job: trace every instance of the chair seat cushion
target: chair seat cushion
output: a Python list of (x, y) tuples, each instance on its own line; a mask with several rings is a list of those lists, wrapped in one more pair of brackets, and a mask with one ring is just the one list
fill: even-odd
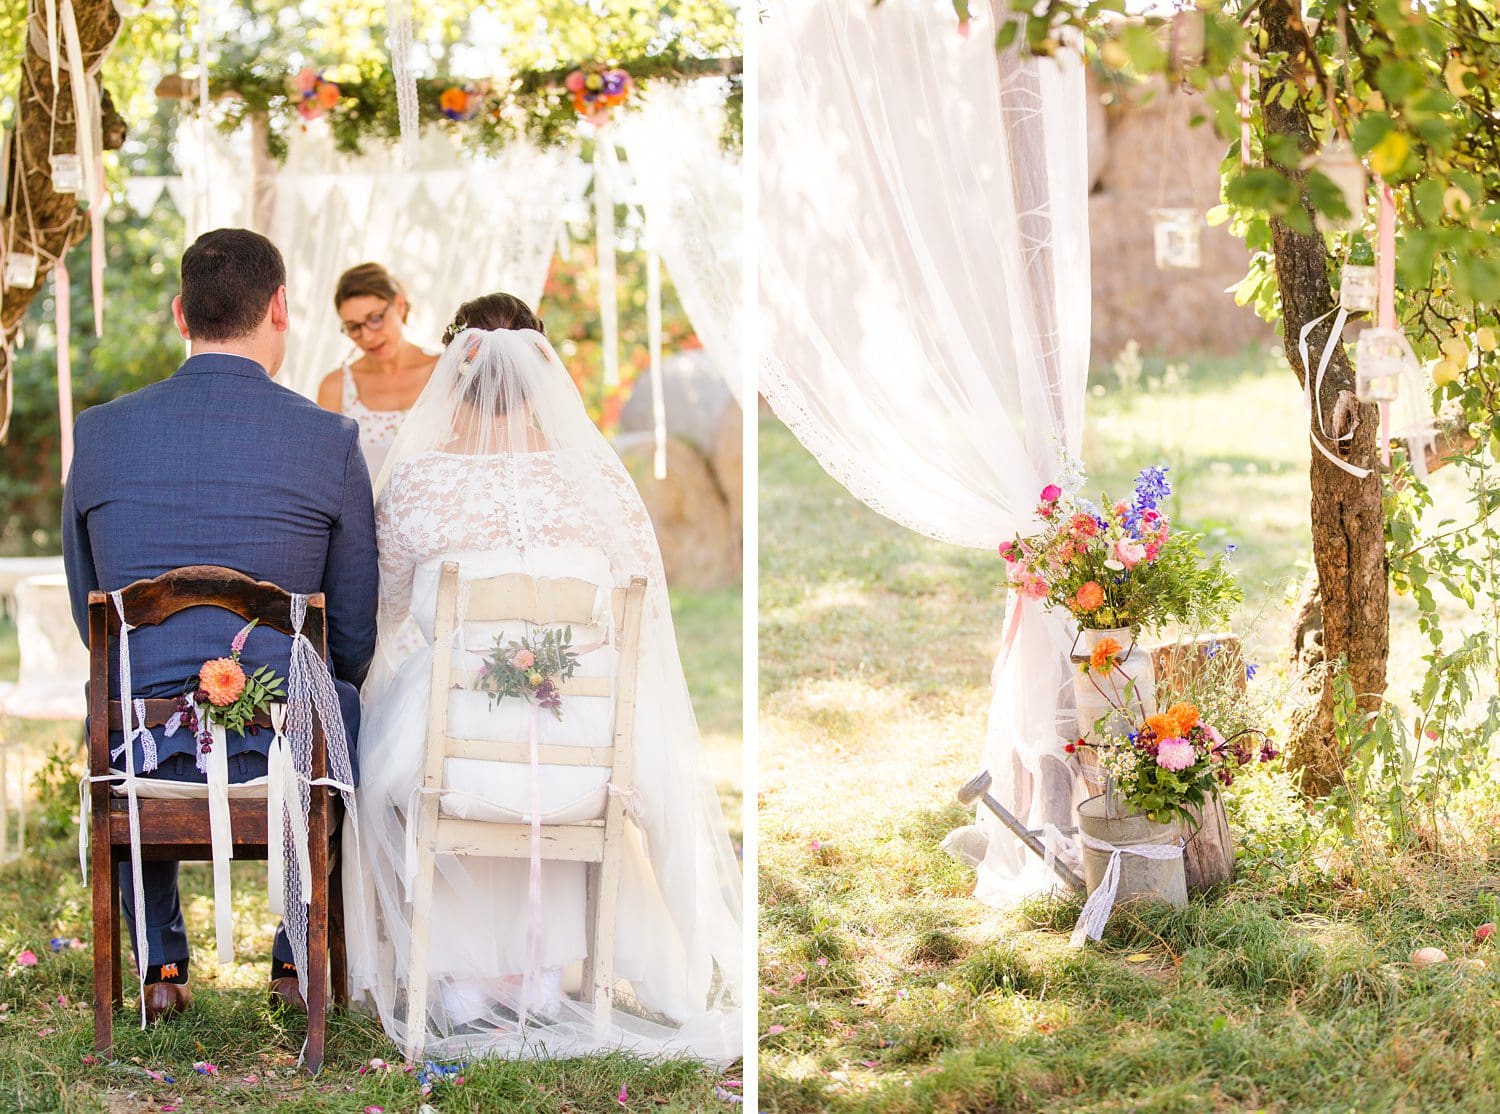
[[(445, 791), (439, 804), (442, 816), (496, 823), (521, 823), (530, 821), (531, 772), (529, 766), (476, 759), (449, 758), (445, 764)], [(537, 772), (540, 820), (546, 824), (578, 823), (603, 817), (607, 805), (610, 770), (604, 767), (539, 765)]]

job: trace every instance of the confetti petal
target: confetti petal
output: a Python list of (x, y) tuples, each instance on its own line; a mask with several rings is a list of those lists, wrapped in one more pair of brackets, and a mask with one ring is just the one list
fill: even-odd
[(767, 1034), (773, 1036), (786, 1032), (786, 1027), (784, 1025), (774, 1024), (767, 1029)]
[(1141, 963), (1150, 961), (1153, 957), (1149, 954), (1145, 953), (1136, 953), (1127, 957), (1127, 962), (1132, 963)]
[(16, 962), (18, 966), (25, 967), (33, 967), (37, 965), (38, 961), (37, 955), (30, 949), (24, 949), (17, 957)]
[(616, 1098), (617, 1103), (622, 1106), (626, 1105), (628, 1101), (628, 1090), (626, 1085), (623, 1083)]

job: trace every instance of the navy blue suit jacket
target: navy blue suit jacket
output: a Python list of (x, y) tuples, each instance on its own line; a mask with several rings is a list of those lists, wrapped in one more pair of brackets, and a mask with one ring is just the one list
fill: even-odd
[[(231, 354), (192, 356), (170, 378), (81, 413), (75, 425), (75, 453), (65, 488), (62, 520), (65, 562), (75, 623), (87, 643), (87, 595), (92, 589), (115, 590), (175, 568), (201, 564), (225, 566), (296, 593), (326, 592), (329, 655), (353, 749), (358, 720), (358, 691), (375, 646), (378, 575), (371, 484), (354, 423), (275, 383), (257, 362)], [(206, 658), (225, 656), (242, 619), (220, 608), (192, 608), (159, 625), (131, 632), (132, 688), (135, 697), (172, 697), (183, 694)], [(256, 628), (240, 659), (251, 670), (264, 664), (287, 676), (290, 641), (277, 631)], [(188, 731), (166, 738), (156, 730), (159, 757), (196, 751)], [(267, 751), (270, 739), (264, 731), (257, 736), (229, 735), (229, 754)], [(110, 695), (118, 697), (118, 652), (111, 642)]]

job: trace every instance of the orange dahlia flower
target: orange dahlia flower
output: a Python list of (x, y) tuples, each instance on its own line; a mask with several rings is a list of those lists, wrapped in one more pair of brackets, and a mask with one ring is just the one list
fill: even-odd
[(1176, 737), (1176, 720), (1167, 713), (1157, 713), (1146, 717), (1145, 726), (1158, 740)]
[(1183, 736), (1199, 723), (1199, 713), (1197, 708), (1189, 703), (1177, 703), (1169, 708), (1166, 715), (1175, 724), (1175, 729), (1172, 734), (1179, 737)]
[(242, 667), (233, 658), (220, 658), (205, 662), (199, 674), (200, 685), (214, 706), (223, 707), (233, 704), (245, 690), (246, 678)]
[(1094, 647), (1090, 655), (1090, 666), (1092, 671), (1103, 674), (1107, 674), (1113, 666), (1115, 657), (1122, 648), (1120, 643), (1114, 638), (1105, 638)]
[(1078, 590), (1075, 597), (1078, 609), (1083, 612), (1091, 612), (1098, 609), (1104, 603), (1104, 592), (1101, 586), (1096, 582), (1091, 580), (1083, 584)]

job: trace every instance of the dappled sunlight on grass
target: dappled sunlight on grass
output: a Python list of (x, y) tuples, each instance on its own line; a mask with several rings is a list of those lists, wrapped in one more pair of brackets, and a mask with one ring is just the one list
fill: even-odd
[[(941, 852), (942, 837), (974, 816), (953, 795), (978, 764), (1003, 611), (1002, 566), (995, 554), (941, 545), (894, 525), (848, 498), (773, 419), (761, 427), (760, 916), (762, 1106), (769, 1111), (1390, 1110), (1402, 1101), (1450, 1110), (1500, 1108), (1500, 1080), (1489, 1051), (1500, 1047), (1500, 964), (1492, 947), (1474, 943), (1473, 927), (1500, 914), (1500, 821), (1481, 800), (1462, 819), (1472, 843), (1394, 857), (1361, 830), (1346, 838), (1314, 836), (1287, 777), (1278, 767), (1238, 780), (1228, 803), (1241, 854), (1234, 885), (1182, 909), (1150, 905), (1120, 909), (1101, 943), (1076, 951), (1067, 944), (1082, 903), (1075, 895), (1036, 900), (1003, 915), (972, 900), (973, 872)], [(1147, 388), (1091, 397), (1085, 450), (1091, 486), (1123, 493), (1145, 464), (1170, 464), (1177, 522), (1207, 534), (1209, 548), (1232, 544), (1248, 600), (1236, 624), (1253, 659), (1272, 677), (1288, 637), (1295, 585), (1310, 555), (1306, 437), (1300, 392), (1285, 363), (1254, 354), (1199, 364), (1168, 385), (1160, 361), (1146, 367)], [(1395, 602), (1391, 670), (1397, 692), (1419, 669), (1421, 650), (1407, 601)], [(1462, 486), (1440, 472), (1434, 482), (1441, 514), (1462, 511)], [(1418, 971), (1408, 956), (1422, 945), (1442, 947), (1456, 962)]]

